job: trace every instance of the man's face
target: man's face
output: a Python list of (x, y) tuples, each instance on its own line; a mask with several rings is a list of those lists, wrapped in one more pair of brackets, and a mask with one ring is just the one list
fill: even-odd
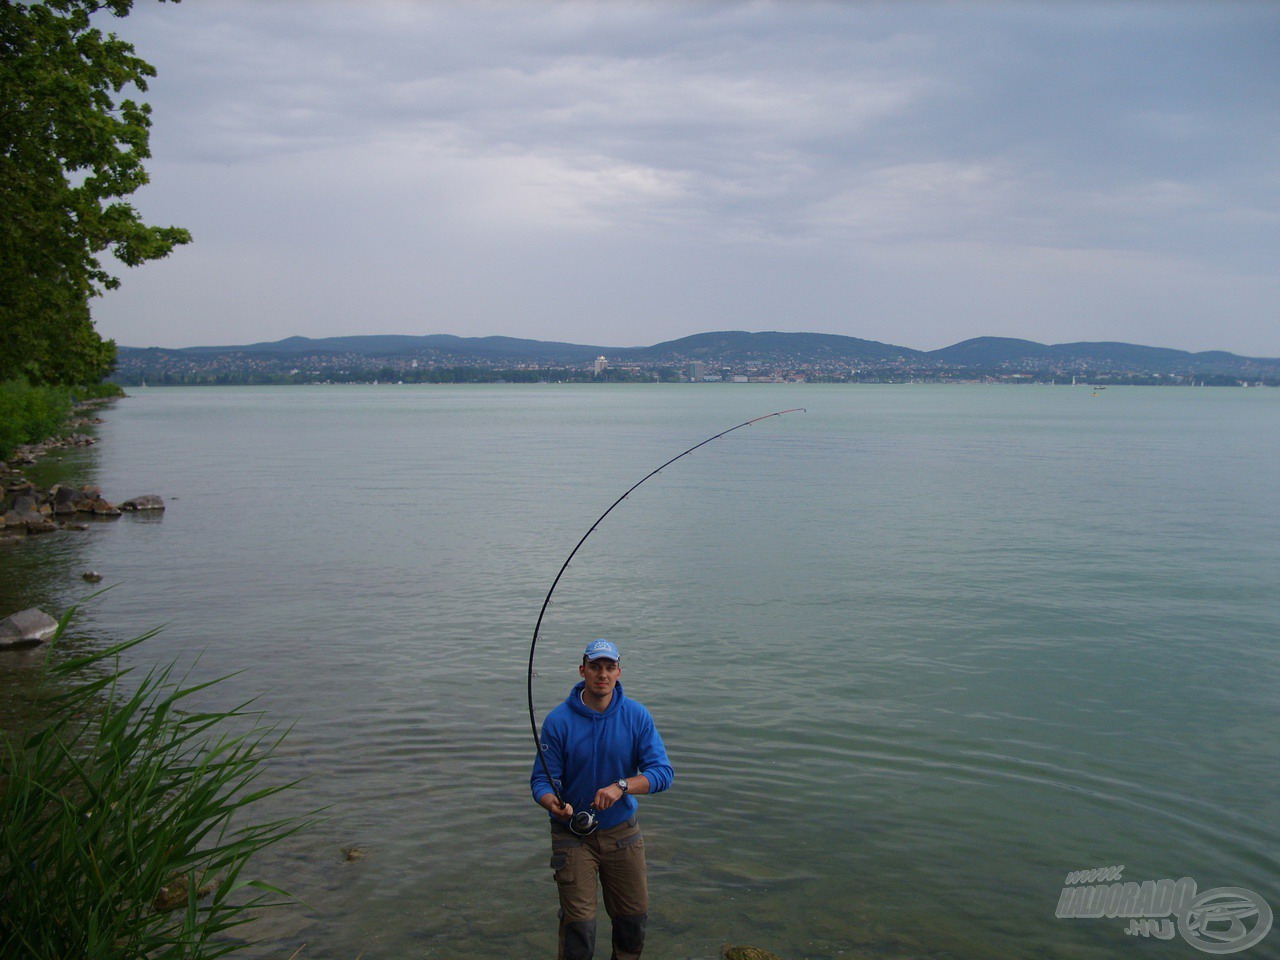
[(594, 696), (603, 697), (611, 694), (621, 675), (621, 668), (619, 662), (606, 658), (600, 658), (593, 660), (588, 660), (579, 667), (580, 676), (586, 681), (586, 691)]

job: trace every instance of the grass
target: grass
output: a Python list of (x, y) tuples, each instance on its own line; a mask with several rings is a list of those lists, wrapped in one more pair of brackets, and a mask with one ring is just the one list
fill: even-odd
[(34, 443), (49, 438), (63, 435), (66, 431), (66, 423), (73, 406), (72, 396), (67, 389), (58, 387), (32, 386), (20, 381), (0, 381), (0, 459), (8, 457), (17, 446)]
[(108, 382), (72, 387), (50, 386), (32, 386), (21, 380), (0, 381), (0, 459), (7, 459), (17, 447), (65, 436), (69, 431), (68, 422), (77, 404), (120, 397), (124, 395), (123, 390), (116, 384)]
[[(192, 960), (225, 956), (243, 945), (230, 933), (262, 909), (293, 902), (287, 893), (260, 879), (248, 879), (247, 868), (254, 855), (311, 823), (310, 815), (257, 822), (253, 807), (294, 784), (262, 785), (262, 774), (285, 735), (245, 703), (224, 712), (187, 708), (191, 700), (227, 678), (193, 684), (176, 678), (173, 664), (125, 680), (135, 669), (121, 666), (121, 655), (153, 636), (155, 631), (93, 653), (49, 664), (37, 716), (22, 735), (4, 735), (0, 753), (0, 957), (30, 960), (123, 960)], [(55, 645), (75, 611), (63, 618)]]

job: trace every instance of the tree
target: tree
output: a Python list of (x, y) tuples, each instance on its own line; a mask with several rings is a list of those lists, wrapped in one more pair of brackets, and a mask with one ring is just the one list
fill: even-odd
[(98, 256), (106, 250), (127, 267), (158, 259), (192, 238), (185, 228), (147, 226), (124, 199), (149, 181), (142, 162), (149, 157), (150, 106), (128, 99), (114, 100), (127, 86), (144, 93), (155, 68), (134, 55), (134, 46), (93, 26), (91, 16), (105, 10), (120, 18), (128, 14), (134, 0), (47, 0), (38, 4), (0, 0), (0, 380), (22, 377), (35, 384), (79, 384), (99, 381), (114, 363), (115, 343), (103, 340), (92, 325), (89, 300), (120, 282), (103, 268)]

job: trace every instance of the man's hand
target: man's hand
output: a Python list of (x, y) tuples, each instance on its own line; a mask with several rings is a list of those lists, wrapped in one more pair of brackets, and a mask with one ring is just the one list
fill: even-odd
[(617, 802), (621, 800), (624, 794), (623, 790), (615, 782), (598, 790), (594, 798), (593, 803), (594, 808), (598, 810), (603, 810), (607, 809)]
[(551, 814), (559, 819), (566, 821), (570, 820), (573, 816), (574, 812), (572, 805), (558, 799), (554, 793), (549, 793), (542, 796), (539, 800), (540, 805), (547, 809)]

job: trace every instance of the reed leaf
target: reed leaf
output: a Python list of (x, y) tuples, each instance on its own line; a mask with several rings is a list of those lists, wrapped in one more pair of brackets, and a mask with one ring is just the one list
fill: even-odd
[[(262, 879), (243, 876), (254, 856), (314, 822), (313, 814), (260, 820), (254, 809), (297, 783), (261, 785), (269, 760), (287, 733), (266, 722), (249, 700), (225, 711), (184, 709), (191, 696), (206, 694), (225, 679), (196, 682), (176, 678), (173, 664), (138, 672), (121, 665), (121, 655), (153, 636), (154, 632), (48, 666), (43, 710), (24, 735), (3, 734), (0, 749), (0, 957), (30, 960), (144, 960), (209, 960), (232, 953), (243, 944), (229, 935), (262, 909), (293, 902), (289, 894)], [(53, 643), (59, 642), (70, 618), (65, 616)]]

